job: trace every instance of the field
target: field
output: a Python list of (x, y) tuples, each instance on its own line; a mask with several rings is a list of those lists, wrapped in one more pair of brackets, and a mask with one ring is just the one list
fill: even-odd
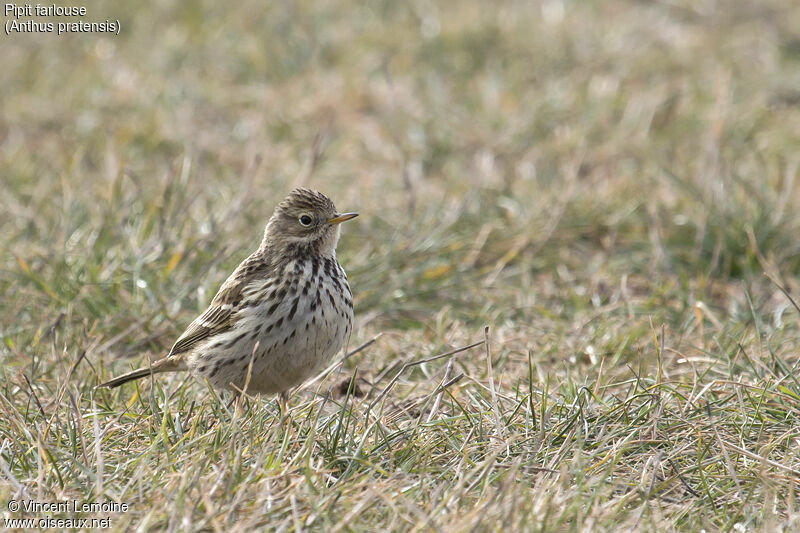
[[(701, 531), (800, 531), (800, 351), (800, 4), (792, 0), (453, 2), (236, 2), (160, 0), (144, 8), (135, 2), (87, 2), (86, 22), (120, 21), (120, 33), (2, 35), (0, 142), (0, 294), (0, 512), (4, 520), (28, 517), (53, 530), (59, 518), (105, 519), (114, 531)], [(326, 192), (342, 210), (362, 213), (344, 226), (337, 254), (353, 286), (357, 321), (344, 362), (293, 394), (283, 422), (276, 398), (223, 395), (187, 375), (164, 375), (109, 391), (94, 385), (164, 354), (235, 266), (256, 247), (274, 206), (291, 188), (302, 185)], [(88, 509), (14, 510), (14, 504), (74, 502)]]

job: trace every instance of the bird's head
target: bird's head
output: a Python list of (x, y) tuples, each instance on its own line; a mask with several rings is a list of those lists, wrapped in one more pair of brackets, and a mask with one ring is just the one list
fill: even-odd
[(285, 199), (279, 203), (267, 225), (263, 242), (265, 246), (281, 249), (292, 247), (318, 253), (324, 256), (335, 256), (335, 250), (340, 234), (340, 223), (356, 217), (359, 213), (339, 213), (330, 199), (322, 193), (306, 188), (300, 188), (292, 190)]

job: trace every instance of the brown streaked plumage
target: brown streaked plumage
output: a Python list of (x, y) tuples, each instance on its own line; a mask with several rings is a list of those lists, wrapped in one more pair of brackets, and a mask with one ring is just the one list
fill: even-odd
[(207, 379), (215, 388), (242, 390), (252, 393), (282, 393), (299, 384), (342, 348), (351, 332), (353, 316), (352, 296), (345, 273), (337, 261), (335, 251), (340, 232), (340, 223), (355, 217), (356, 213), (338, 213), (332, 201), (320, 192), (301, 188), (292, 191), (276, 208), (268, 223), (260, 247), (240, 264), (222, 285), (206, 311), (194, 320), (177, 340), (167, 356), (151, 365), (114, 378), (98, 386), (111, 388), (152, 374), (186, 370), (199, 377)]

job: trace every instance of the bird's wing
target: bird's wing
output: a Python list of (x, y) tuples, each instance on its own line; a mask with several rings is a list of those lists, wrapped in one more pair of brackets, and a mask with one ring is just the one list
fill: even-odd
[(240, 303), (242, 289), (244, 285), (243, 279), (229, 279), (221, 288), (205, 312), (192, 322), (174, 344), (169, 355), (173, 355), (189, 351), (203, 341), (214, 335), (224, 332), (231, 328), (233, 323), (231, 318), (238, 309)]
[(223, 284), (206, 311), (192, 322), (177, 340), (171, 350), (169, 356), (189, 351), (208, 338), (231, 329), (235, 323), (234, 316), (241, 308), (243, 298), (248, 286), (255, 279), (263, 276), (269, 265), (264, 260), (260, 248), (241, 263)]

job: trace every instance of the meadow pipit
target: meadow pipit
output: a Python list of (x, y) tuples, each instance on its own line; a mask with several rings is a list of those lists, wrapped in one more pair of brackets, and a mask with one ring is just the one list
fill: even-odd
[(275, 209), (266, 227), (264, 237), (258, 249), (242, 262), (222, 285), (206, 311), (192, 322), (177, 340), (167, 356), (148, 367), (136, 370), (107, 381), (99, 386), (112, 388), (151, 374), (187, 370), (198, 377), (207, 379), (215, 388), (261, 393), (282, 393), (301, 383), (342, 348), (352, 329), (353, 313), (352, 294), (344, 271), (337, 261), (335, 249), (340, 235), (340, 223), (356, 217), (357, 213), (338, 213), (332, 201), (320, 192), (302, 188), (292, 191)]

